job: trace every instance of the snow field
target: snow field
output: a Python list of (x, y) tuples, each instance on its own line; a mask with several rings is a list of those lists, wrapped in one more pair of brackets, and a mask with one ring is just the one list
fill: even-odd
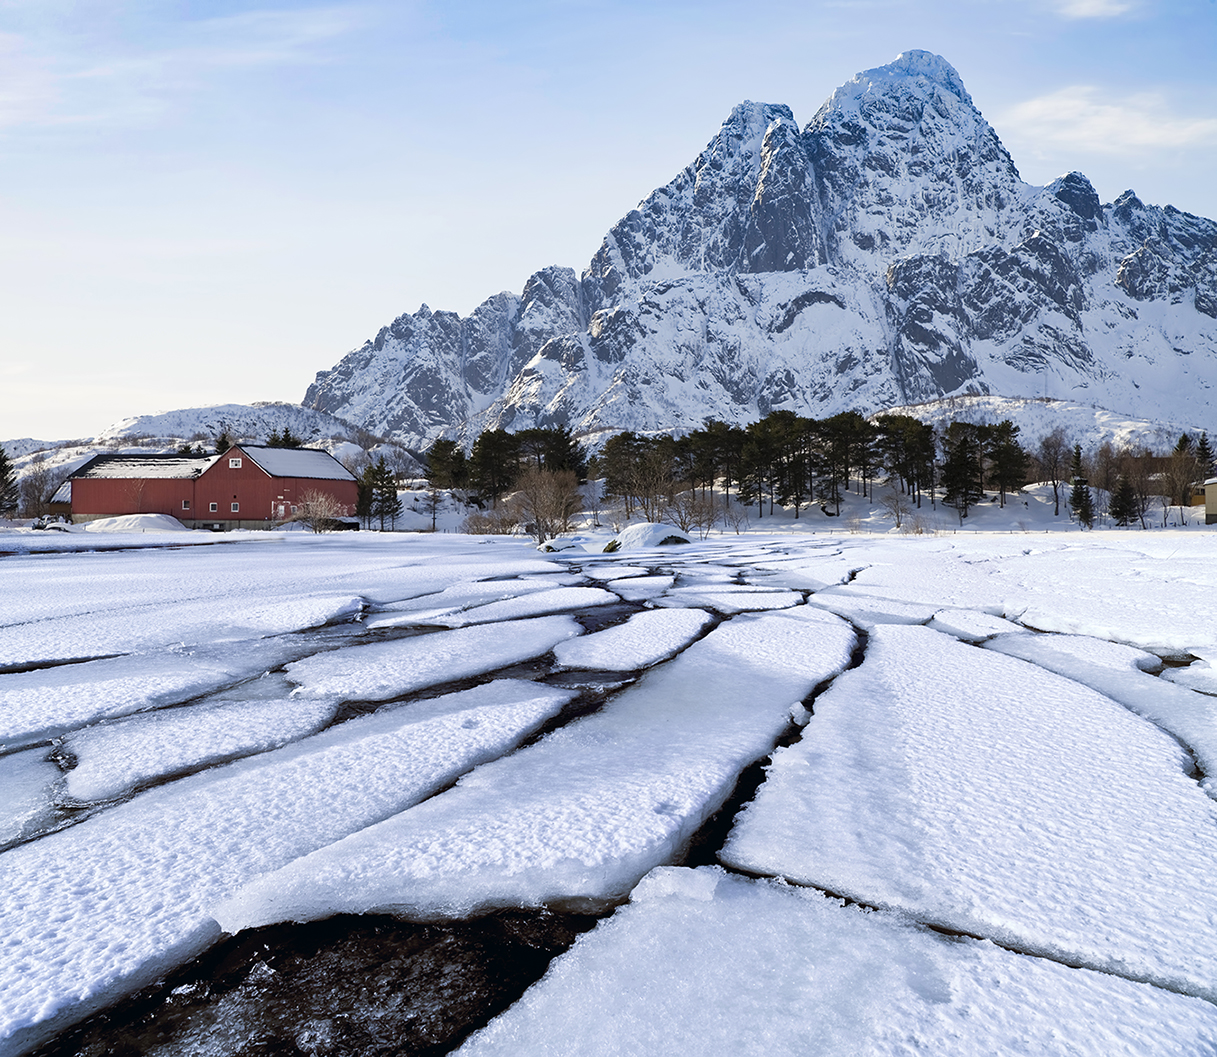
[(13, 849), (0, 856), (0, 1055), (17, 1054), (204, 950), (220, 933), (211, 915), (214, 905), (250, 880), (430, 796), (464, 772), (507, 751), (560, 710), (573, 694), (520, 681), (499, 681), (458, 693), (356, 719), (296, 744), (152, 790), (76, 826)]
[(281, 920), (310, 920), (341, 912), (386, 910), (420, 919), (458, 917), (495, 906), (600, 905), (623, 897), (650, 868), (672, 860), (701, 825), (726, 800), (743, 768), (767, 754), (790, 721), (791, 706), (848, 663), (856, 637), (845, 623), (818, 611), (797, 620), (782, 614), (738, 617), (719, 626), (670, 662), (652, 670), (594, 714), (560, 728), (541, 741), (472, 774), (440, 796), (254, 882), (216, 910), (217, 921), (229, 932)]
[(564, 667), (613, 671), (631, 671), (649, 667), (672, 656), (688, 645), (713, 619), (700, 609), (662, 609), (640, 612), (624, 623), (581, 638), (561, 643), (554, 648), (555, 660)]
[(570, 616), (553, 616), (481, 625), (348, 648), (317, 654), (286, 666), (287, 677), (298, 686), (292, 695), (367, 701), (386, 700), (431, 686), (485, 673), (547, 653), (560, 642), (581, 634), (582, 628)]
[(1217, 807), (1186, 774), (1191, 762), (1173, 739), (1094, 690), (1022, 662), (960, 643), (925, 628), (881, 624), (873, 631), (865, 661), (817, 699), (814, 716), (796, 745), (778, 751), (755, 800), (743, 810), (719, 858), (728, 865), (809, 884), (869, 905), (902, 910), (924, 922), (991, 939), (1004, 945), (1217, 1001), (1217, 898), (1208, 878), (1217, 850)]
[(332, 720), (338, 705), (332, 701), (255, 701), (241, 700), (213, 702), (158, 711), (75, 731), (62, 739), (62, 746), (78, 761), (66, 777), (65, 792), (69, 798), (83, 802), (113, 799), (150, 780), (234, 758), (273, 749), (316, 732)]
[(913, 1053), (955, 1057), (989, 1054), (1065, 1055), (1073, 1057), (1179, 1057), (1210, 1052), (1217, 1043), (1217, 1009), (1205, 1002), (1106, 975), (1014, 954), (985, 942), (947, 939), (894, 915), (846, 906), (817, 892), (725, 874), (720, 868), (658, 868), (641, 881), (628, 904), (579, 940), (520, 1001), (466, 1041), (460, 1057), (649, 1057), (656, 1054), (729, 1054), (741, 1057), (905, 1057)]

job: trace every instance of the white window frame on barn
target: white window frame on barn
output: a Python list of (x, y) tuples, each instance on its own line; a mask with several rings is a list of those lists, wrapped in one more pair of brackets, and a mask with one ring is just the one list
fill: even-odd
[(239, 512), (239, 503), (234, 501), (231, 505), (231, 512), (235, 513)]
[(186, 499), (182, 499), (182, 510), (190, 510), (190, 500)]
[(242, 468), (242, 459), (239, 457), (229, 458), (229, 467), (232, 469), (238, 469)]
[(209, 505), (209, 512), (218, 512), (218, 503), (212, 501)]

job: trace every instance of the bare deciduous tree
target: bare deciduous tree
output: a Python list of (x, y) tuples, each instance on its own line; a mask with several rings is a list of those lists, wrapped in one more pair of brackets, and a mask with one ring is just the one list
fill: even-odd
[(912, 512), (913, 508), (907, 497), (893, 488), (879, 496), (879, 506), (886, 515), (893, 517), (896, 530), (902, 530), (904, 518)]
[(564, 531), (568, 531), (573, 517), (580, 509), (581, 494), (575, 472), (568, 470), (553, 471), (531, 468), (518, 481), (517, 497), (526, 531), (535, 537), (540, 544)]
[(705, 539), (717, 519), (717, 510), (712, 500), (703, 495), (699, 495), (695, 488), (687, 488), (674, 494), (662, 511), (661, 520), (675, 526), (687, 534), (696, 529), (701, 539)]
[(330, 531), (337, 527), (342, 511), (340, 504), (331, 494), (316, 490), (310, 490), (303, 493), (292, 520), (302, 524), (315, 533), (321, 533)]

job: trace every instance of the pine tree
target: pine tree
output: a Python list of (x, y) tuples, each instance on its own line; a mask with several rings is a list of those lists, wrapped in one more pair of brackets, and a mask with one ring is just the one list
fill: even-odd
[(1121, 474), (1118, 478), (1109, 503), (1109, 511), (1116, 524), (1120, 526), (1127, 526), (1139, 517), (1139, 509), (1135, 492), (1132, 484), (1126, 476)]
[(1004, 508), (1006, 491), (1016, 492), (1025, 484), (1028, 458), (1027, 453), (1018, 443), (1020, 427), (1005, 419), (992, 429), (989, 440), (988, 453), (992, 464), (991, 471), (992, 482), (998, 486), (1000, 497), (1000, 505)]
[(1214, 454), (1205, 431), (1201, 435), (1195, 449), (1195, 455), (1199, 464), (1202, 480), (1207, 480), (1213, 471)]
[(1071, 468), (1072, 486), (1069, 503), (1072, 515), (1077, 519), (1083, 528), (1092, 528), (1094, 517), (1093, 501), (1084, 472), (1080, 444), (1075, 444)]
[(12, 518), (16, 513), (19, 501), (19, 490), (14, 467), (4, 448), (0, 445), (0, 516)]
[(398, 495), (395, 475), (386, 465), (382, 454), (375, 465), (372, 476), (371, 518), (379, 521), (380, 529), (394, 528), (397, 519), (402, 516), (403, 508)]
[(945, 457), (943, 462), (941, 480), (944, 490), (944, 502), (957, 508), (961, 523), (968, 515), (969, 507), (983, 499), (983, 491), (980, 461), (983, 449), (978, 427), (967, 422), (952, 422), (947, 428), (944, 439)]

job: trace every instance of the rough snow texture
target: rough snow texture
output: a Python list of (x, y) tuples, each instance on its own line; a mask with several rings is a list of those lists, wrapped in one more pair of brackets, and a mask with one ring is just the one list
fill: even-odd
[(713, 618), (699, 609), (662, 609), (636, 614), (625, 623), (579, 639), (559, 644), (554, 650), (555, 660), (565, 667), (614, 671), (629, 671), (648, 667), (675, 654), (702, 632)]
[(721, 625), (668, 664), (652, 669), (638, 683), (610, 700), (601, 711), (569, 725), (510, 757), (485, 766), (439, 797), (256, 881), (215, 912), (227, 932), (276, 921), (322, 918), (338, 912), (385, 910), (421, 918), (460, 916), (488, 907), (522, 905), (599, 905), (624, 896), (650, 868), (671, 861), (702, 823), (726, 800), (744, 767), (768, 753), (789, 722), (790, 708), (848, 662), (855, 636), (845, 623), (818, 612), (815, 619), (795, 620), (783, 615), (741, 616)]
[(68, 1023), (144, 984), (208, 946), (218, 937), (212, 906), (246, 882), (427, 797), (479, 762), (500, 755), (559, 710), (571, 693), (509, 680), (351, 721), (301, 743), (153, 790), (84, 823), (6, 852), (0, 861), (0, 1053), (7, 1056), (51, 1036)]
[(986, 1054), (1069, 1055), (1076, 1057), (1172, 1057), (1211, 1052), (1217, 1041), (1217, 1010), (1206, 1002), (1089, 971), (1016, 955), (985, 943), (947, 939), (888, 914), (868, 913), (813, 892), (729, 876), (716, 869), (659, 868), (639, 883), (629, 905), (580, 939), (522, 999), (459, 1049), (460, 1057), (618, 1057), (622, 1055), (709, 1054), (743, 1057), (905, 1057), (911, 1053), (958, 1057)]
[(1061, 397), (1167, 421), (1207, 422), (1217, 345), (1217, 223), (1143, 202), (1130, 190), (1105, 205), (1082, 173), (1067, 173), (1045, 187), (1029, 186), (946, 60), (913, 50), (839, 88), (801, 130), (787, 106), (743, 101), (694, 161), (614, 225), (581, 277), (566, 268), (548, 267), (530, 277), (521, 296), (497, 293), (466, 318), (426, 308), (400, 317), (315, 380), (301, 401), (418, 445), (448, 429), (470, 438), (484, 427), (568, 425), (577, 431), (682, 429), (711, 417), (741, 425), (778, 408), (820, 417), (844, 410), (874, 411), (960, 394)]
[(870, 905), (907, 911), (924, 922), (992, 939), (1004, 945), (1217, 1000), (1217, 897), (1208, 878), (1217, 851), (1217, 807), (1187, 775), (1191, 763), (1174, 739), (1094, 691), (1039, 668), (960, 643), (925, 628), (888, 625), (873, 630), (865, 662), (821, 696), (798, 744), (778, 752), (755, 801), (743, 811), (720, 858), (729, 864), (806, 883)]
[(1017, 634), (998, 635), (985, 644), (993, 650), (1028, 661), (1099, 691), (1175, 736), (1191, 752), (1204, 777), (1202, 788), (1217, 799), (1217, 699), (1146, 673), (1160, 669), (1162, 663), (1156, 657), (1134, 648), (1081, 636)]
[(95, 801), (116, 798), (153, 779), (199, 768), (205, 765), (272, 749), (313, 733), (332, 720), (337, 703), (322, 701), (238, 701), (214, 702), (164, 710), (91, 727), (69, 734), (62, 741), (63, 749), (77, 761), (66, 780), (65, 793), (76, 801)]

